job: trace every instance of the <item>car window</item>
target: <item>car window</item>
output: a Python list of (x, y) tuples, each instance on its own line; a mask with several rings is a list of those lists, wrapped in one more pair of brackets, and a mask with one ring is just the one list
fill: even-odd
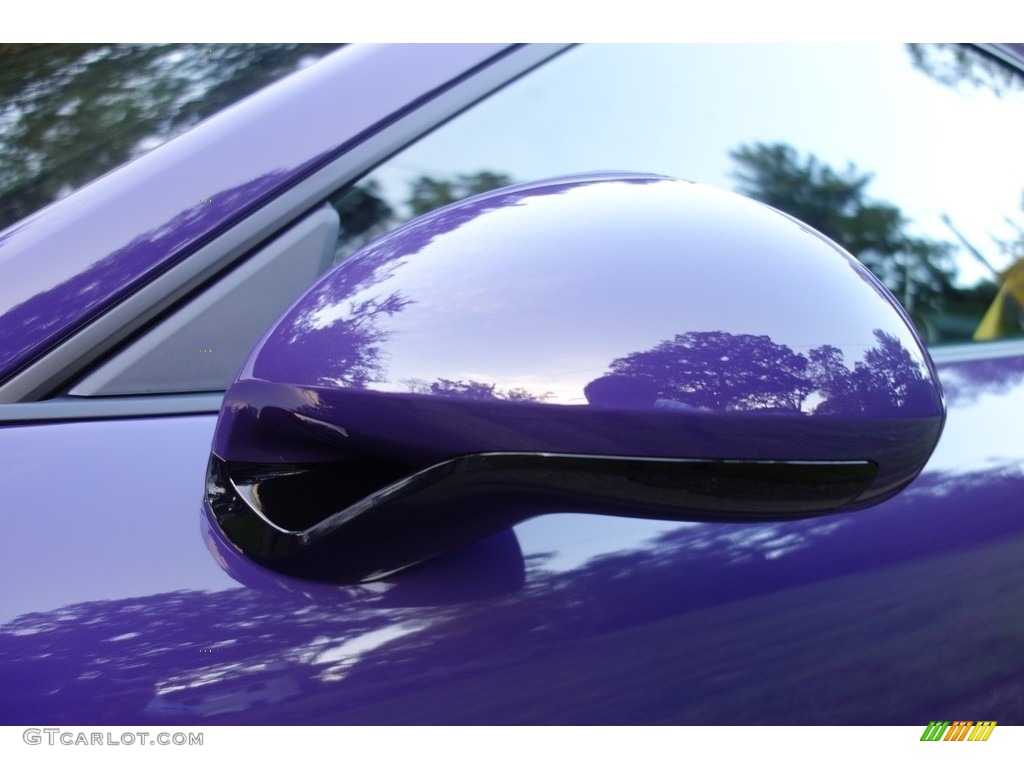
[[(225, 388), (257, 337), (316, 274), (402, 222), (459, 199), (508, 184), (593, 170), (626, 170), (662, 173), (741, 192), (791, 214), (841, 243), (875, 273), (904, 306), (926, 341), (933, 345), (1024, 336), (1024, 213), (1024, 155), (1016, 148), (1024, 125), (1024, 90), (1020, 74), (976, 48), (941, 45), (802, 46), (780, 45), (606, 45), (575, 47), (490, 96), (396, 154), (358, 182), (341, 188), (327, 200), (337, 214), (338, 246), (325, 259), (318, 236), (287, 238), (252, 258), (267, 265), (244, 277), (239, 271), (102, 364), (68, 391), (78, 396), (212, 391)], [(205, 348), (218, 340), (216, 360), (170, 365), (174, 350)], [(223, 319), (228, 305), (250, 307), (230, 324)]]
[(338, 46), (296, 44), (54, 45), (0, 44), (0, 231), (110, 170), (149, 151), (189, 129), (198, 122), (276, 80), (319, 59)]
[(343, 225), (336, 259), (342, 259), (367, 240), (416, 215), (474, 193), (511, 183), (577, 172), (609, 169), (657, 172), (732, 189), (784, 210), (838, 241), (870, 268), (902, 303), (929, 344), (996, 339), (1024, 335), (1024, 218), (1022, 214), (1024, 101), (1021, 75), (979, 49), (942, 45), (804, 46), (758, 45), (610, 46), (577, 47), (483, 102), (410, 147), (332, 200)]

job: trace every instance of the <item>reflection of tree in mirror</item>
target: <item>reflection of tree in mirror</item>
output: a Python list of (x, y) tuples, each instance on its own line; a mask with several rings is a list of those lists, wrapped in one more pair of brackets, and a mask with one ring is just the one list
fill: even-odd
[(866, 192), (873, 174), (860, 172), (852, 163), (843, 171), (837, 171), (810, 154), (805, 157), (788, 144), (757, 144), (741, 146), (730, 154), (739, 167), (734, 175), (739, 182), (739, 191), (793, 216), (834, 240), (852, 253), (874, 273), (910, 312), (935, 308), (948, 296), (957, 292), (953, 285), (955, 269), (951, 256), (953, 248), (951, 244), (908, 235), (906, 228), (909, 223), (895, 204), (868, 199)]
[(820, 415), (866, 415), (899, 412), (906, 415), (933, 413), (937, 405), (934, 390), (917, 361), (895, 336), (875, 329), (876, 346), (870, 348), (851, 370), (845, 363), (842, 350), (828, 344), (810, 349), (806, 357), (764, 335), (734, 334), (722, 331), (683, 333), (652, 348), (612, 360), (609, 374), (588, 384), (584, 391), (590, 404), (623, 407), (684, 407), (714, 411), (761, 410), (803, 411)]
[(833, 347), (821, 347), (813, 349), (810, 354), (816, 365), (812, 365), (812, 373), (822, 377), (814, 383), (827, 399), (816, 408), (815, 414), (839, 414), (848, 415), (882, 413), (898, 410), (909, 415), (934, 411), (936, 407), (936, 396), (930, 381), (923, 376), (920, 366), (895, 336), (876, 329), (873, 333), (879, 345), (868, 349), (863, 360), (857, 362), (851, 372), (841, 365), (842, 355)]
[[(110, 170), (164, 143), (209, 116), (336, 48), (332, 45), (284, 44), (254, 45), (5, 45), (0, 50), (0, 230)], [(197, 200), (208, 190), (197, 190)]]
[[(289, 329), (288, 345), (279, 349), (274, 365), (285, 371), (296, 365), (322, 371), (320, 383), (364, 387), (370, 382), (383, 380), (381, 345), (389, 334), (377, 322), (402, 310), (412, 302), (401, 292), (374, 289), (387, 281), (407, 258), (419, 253), (436, 239), (493, 210), (519, 204), (524, 198), (563, 194), (582, 182), (568, 182), (536, 188), (502, 190), (470, 204), (425, 214), (407, 228), (398, 228), (378, 238), (349, 257), (350, 232), (372, 233), (389, 226), (394, 210), (378, 193), (379, 188), (368, 182), (331, 199), (332, 206), (343, 213), (341, 238), (334, 258), (345, 261), (331, 277), (307, 294), (306, 300), (288, 314), (281, 325)], [(314, 339), (315, 332), (332, 327), (333, 341), (329, 346)], [(530, 399), (532, 395), (511, 390), (502, 394), (505, 399)], [(499, 177), (495, 174), (478, 174), (494, 180)]]
[(612, 361), (611, 373), (654, 381), (656, 397), (684, 405), (715, 410), (744, 410), (754, 408), (779, 408), (798, 411), (813, 387), (806, 375), (807, 359), (783, 345), (774, 343), (767, 335), (733, 334), (722, 331), (681, 333), (649, 350), (630, 354)]
[[(300, 322), (305, 329), (330, 326), (334, 342), (331, 346), (329, 359), (322, 360), (321, 383), (362, 388), (373, 382), (382, 380), (383, 374), (380, 346), (389, 334), (378, 325), (380, 320), (401, 311), (411, 302), (396, 292), (389, 295), (348, 302), (344, 312), (339, 312), (339, 306), (326, 295), (318, 296), (315, 306), (305, 312)], [(324, 356), (324, 345), (310, 334), (298, 332), (292, 335), (286, 356), (296, 362)]]
[(490, 384), (472, 380), (467, 381), (439, 378), (431, 383), (418, 379), (408, 379), (402, 382), (410, 392), (477, 400), (504, 400), (512, 402), (541, 402), (551, 397), (551, 392), (536, 395), (521, 387), (516, 387), (505, 390), (498, 389), (495, 383)]

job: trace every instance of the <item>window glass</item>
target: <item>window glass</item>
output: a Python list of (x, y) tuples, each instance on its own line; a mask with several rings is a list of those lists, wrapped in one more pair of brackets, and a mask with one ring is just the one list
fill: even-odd
[(150, 151), (209, 116), (278, 79), (318, 59), (337, 46), (323, 45), (215, 45), (70, 45), (0, 44), (0, 230), (71, 192), (117, 166)]
[(738, 191), (786, 211), (832, 237), (864, 262), (904, 305), (930, 344), (1021, 336), (1024, 293), (1024, 216), (1022, 210), (1024, 179), (1024, 89), (1020, 75), (979, 50), (945, 45), (878, 46), (702, 45), (674, 46), (580, 46), (488, 99), (391, 159), (365, 180), (333, 199), (343, 223), (338, 258), (401, 221), (462, 197), (509, 183), (591, 170), (635, 170), (667, 174)]

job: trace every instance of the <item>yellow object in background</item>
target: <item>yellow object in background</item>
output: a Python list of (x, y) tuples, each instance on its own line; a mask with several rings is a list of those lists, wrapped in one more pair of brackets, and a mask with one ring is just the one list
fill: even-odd
[(1019, 314), (1024, 306), (1024, 259), (1019, 259), (1001, 275), (1002, 286), (973, 335), (974, 341), (981, 341), (998, 339), (1012, 332), (1020, 332)]

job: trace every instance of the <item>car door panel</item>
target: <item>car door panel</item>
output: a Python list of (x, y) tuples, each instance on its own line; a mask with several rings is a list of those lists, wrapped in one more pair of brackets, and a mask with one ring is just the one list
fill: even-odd
[[(337, 724), (444, 723), (909, 724), (971, 716), (1024, 725), (1024, 445), (1024, 354), (1016, 342), (950, 348), (937, 357), (949, 411), (942, 440), (922, 474), (900, 494), (873, 508), (807, 520), (753, 524), (664, 522), (571, 513), (559, 509), (386, 580), (349, 587), (296, 580), (258, 567), (228, 545), (203, 510), (204, 479), (215, 423), (213, 398), (98, 399), (87, 420), (67, 398), (14, 405), (0, 433), (0, 515), (10, 547), (0, 564), (0, 721), (9, 724)], [(336, 189), (337, 174), (294, 204), (297, 180), (344, 151), (354, 178), (426, 129), (387, 122), (422, 97), (433, 96), (432, 127), (499, 83), (449, 104), (434, 92), (505, 50), (484, 46), (451, 51), (410, 79), (378, 68), (395, 54), (414, 72), (426, 49), (393, 54), (381, 49), (345, 54), (349, 97), (264, 123), (250, 153), (217, 164), (202, 192), (168, 166), (171, 150), (127, 172), (135, 182), (117, 190), (104, 180), (0, 235), (12, 286), (2, 361), (12, 371), (131, 290), (151, 312), (125, 338), (182, 297), (160, 289), (159, 305), (137, 286), (177, 259), (225, 241), (191, 291)], [(231, 125), (180, 144), (206, 159), (231, 140)], [(153, 190), (167, 173), (175, 184), (158, 206), (148, 194), (121, 208), (137, 184)], [(63, 363), (8, 399), (42, 396), (65, 368)], [(316, 99), (333, 90), (325, 67), (309, 86)], [(64, 213), (83, 222), (64, 231), (48, 225)], [(231, 200), (223, 209), (201, 209), (205, 196)], [(245, 213), (278, 205), (270, 221)], [(259, 155), (262, 142), (280, 146), (277, 154)], [(518, 64), (499, 78), (502, 83), (527, 66)], [(278, 143), (282, 125), (296, 133)]]
[[(766, 524), (674, 524), (555, 513), (382, 583), (340, 588), (293, 579), (261, 569), (230, 549), (200, 512), (202, 465), (214, 423), (208, 416), (5, 428), (0, 435), (6, 486), (15, 489), (6, 506), (5, 526), (20, 546), (3, 563), (4, 592), (0, 652), (5, 680), (0, 706), (3, 722), (92, 723), (869, 723), (912, 724), (969, 710), (1007, 724), (1023, 721), (1024, 523), (1018, 500), (1024, 488), (1024, 455), (1019, 446), (1024, 356), (995, 370), (981, 362), (945, 364), (939, 374), (953, 382), (946, 435), (924, 473), (902, 494), (872, 509), (801, 521)], [(49, 482), (43, 466), (62, 468), (60, 484)]]

